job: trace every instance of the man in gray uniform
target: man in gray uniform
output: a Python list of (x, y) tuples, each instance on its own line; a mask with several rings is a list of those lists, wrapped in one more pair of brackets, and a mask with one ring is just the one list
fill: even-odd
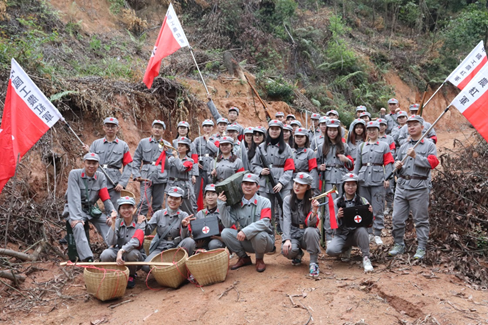
[[(411, 210), (412, 212), (418, 243), (418, 247), (414, 259), (422, 259), (425, 255), (429, 232), (429, 218), (428, 214), (429, 198), (429, 191), (430, 171), (436, 167), (439, 162), (436, 155), (436, 145), (431, 141), (423, 139), (415, 149), (412, 148), (421, 138), (424, 127), (424, 121), (422, 117), (418, 116), (411, 116), (407, 121), (408, 132), (411, 139), (400, 147), (397, 153), (397, 160), (394, 167), (398, 170), (398, 178), (394, 201), (394, 209), (392, 219), (393, 226), (392, 235), (395, 243), (392, 249), (389, 253), (390, 256), (395, 256), (404, 252), (404, 242), (405, 224)], [(408, 157), (404, 164), (400, 161), (406, 157)]]
[[(229, 124), (237, 125), (237, 126), (239, 130), (238, 136), (239, 140), (242, 140), (244, 127), (243, 127), (237, 123), (237, 120), (239, 116), (239, 109), (236, 107), (230, 107), (228, 111), (228, 117)], [(219, 112), (218, 111), (212, 99), (211, 95), (208, 95), (208, 101), (207, 105), (213, 117), (217, 122), (218, 123), (219, 118), (223, 118)]]
[(256, 271), (263, 272), (266, 268), (263, 258), (265, 253), (271, 252), (275, 249), (274, 242), (275, 241), (271, 224), (271, 203), (267, 198), (257, 195), (259, 187), (259, 176), (249, 173), (244, 175), (241, 186), (244, 194), (240, 205), (231, 207), (226, 206), (226, 197), (224, 192), (220, 193), (217, 204), (221, 220), (225, 228), (221, 233), (221, 237), (228, 248), (239, 256), (239, 261), (230, 268), (233, 270), (252, 264), (251, 258), (245, 252), (256, 253)]
[(163, 121), (159, 120), (154, 120), (152, 124), (152, 137), (145, 138), (140, 141), (134, 155), (133, 168), (132, 172), (134, 180), (141, 182), (140, 187), (140, 193), (141, 197), (139, 207), (139, 213), (146, 216), (151, 205), (153, 214), (162, 208), (165, 190), (168, 179), (168, 173), (165, 168), (168, 158), (172, 156), (172, 150), (162, 151), (165, 147), (160, 144), (163, 140), (165, 145), (171, 145), (162, 139), (163, 134), (166, 127)]
[[(132, 170), (131, 164), (132, 158), (127, 143), (119, 139), (117, 136), (119, 129), (119, 121), (114, 117), (106, 117), (103, 122), (103, 129), (105, 133), (105, 137), (100, 139), (95, 140), (89, 148), (85, 144), (85, 151), (96, 153), (100, 158), (100, 164), (99, 168), (103, 168), (111, 178), (107, 180), (107, 186), (111, 200), (115, 208), (117, 209), (117, 201), (120, 197), (120, 192), (127, 186)], [(123, 169), (123, 173), (119, 172), (122, 167)], [(111, 179), (115, 183), (111, 184)]]
[(396, 109), (399, 108), (399, 103), (397, 99), (393, 98), (392, 98), (388, 100), (388, 107), (390, 111), (390, 113), (385, 115), (385, 117), (384, 117), (387, 121), (387, 127), (386, 134), (391, 134), (392, 130), (397, 126), (397, 116)]
[[(87, 153), (84, 157), (83, 169), (75, 169), (70, 172), (68, 178), (67, 201), (63, 215), (67, 218), (72, 229), (75, 240), (77, 252), (81, 261), (93, 261), (93, 255), (85, 233), (84, 227), (85, 223), (89, 221), (94, 225), (101, 236), (106, 240), (109, 224), (111, 220), (107, 220), (106, 213), (114, 216), (118, 215), (110, 199), (104, 174), (98, 170), (100, 157), (94, 153)], [(100, 210), (96, 211), (93, 209), (98, 199), (102, 200), (104, 204), (106, 214), (103, 214)]]
[(310, 130), (307, 132), (309, 132), (309, 136), (308, 137), (310, 142), (312, 142), (315, 137), (320, 136), (321, 133), (319, 127), (320, 114), (316, 113), (312, 113), (311, 118), (312, 124)]
[[(398, 143), (399, 141), (400, 146), (407, 142), (408, 142), (409, 136), (408, 128), (405, 124), (400, 130), (398, 138)], [(420, 105), (418, 104), (413, 104), (409, 106), (410, 115), (413, 116), (417, 115)], [(435, 145), (437, 142), (437, 138), (436, 133), (434, 129), (432, 129), (426, 137), (426, 138), (431, 140)], [(422, 133), (425, 133), (430, 127), (431, 125), (428, 121), (427, 123), (424, 119), (423, 124), (423, 128)]]

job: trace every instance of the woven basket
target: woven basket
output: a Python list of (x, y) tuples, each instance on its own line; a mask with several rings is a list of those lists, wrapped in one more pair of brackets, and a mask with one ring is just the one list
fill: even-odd
[(203, 286), (219, 282), (225, 281), (228, 272), (229, 264), (229, 255), (227, 249), (217, 249), (206, 252), (203, 252), (192, 256), (187, 260), (186, 265), (189, 270), (199, 285)]
[(166, 287), (177, 288), (186, 280), (186, 263), (188, 256), (186, 250), (180, 248), (180, 249), (175, 248), (164, 251), (160, 254), (155, 256), (150, 262), (170, 262), (175, 264), (171, 266), (152, 266), (151, 273), (159, 284)]
[(121, 197), (129, 196), (130, 197), (135, 199), (135, 195), (130, 191), (126, 190), (121, 190), (120, 195), (121, 193)]
[(144, 239), (143, 247), (145, 251), (147, 257), (149, 254), (149, 250), (151, 242), (154, 237), (154, 235), (148, 235), (150, 236), (145, 236)]
[(88, 293), (103, 301), (114, 299), (124, 296), (126, 290), (129, 274), (129, 269), (125, 266), (112, 265), (108, 266), (100, 266), (96, 268), (84, 268), (84, 279), (87, 290)]

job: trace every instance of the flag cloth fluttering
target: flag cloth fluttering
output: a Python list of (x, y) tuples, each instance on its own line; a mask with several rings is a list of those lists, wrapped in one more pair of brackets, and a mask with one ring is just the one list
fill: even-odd
[(476, 47), (475, 47), (455, 70), (447, 77), (447, 81), (448, 81), (460, 89), (464, 89), (466, 86), (475, 76), (486, 64), (487, 60), (487, 56), (485, 50), (483, 41), (480, 41)]
[(22, 158), (29, 149), (60, 119), (64, 120), (61, 114), (52, 104), (34, 83), (16, 61), (12, 58), (11, 65), (11, 72), (9, 81), (0, 131), (0, 174), (0, 192), (11, 177), (14, 175), (18, 157)]
[(167, 12), (157, 39), (150, 59), (143, 80), (147, 87), (150, 89), (155, 78), (159, 75), (161, 60), (165, 57), (175, 52), (179, 49), (183, 47), (189, 46), (189, 43), (174, 9), (170, 2)]

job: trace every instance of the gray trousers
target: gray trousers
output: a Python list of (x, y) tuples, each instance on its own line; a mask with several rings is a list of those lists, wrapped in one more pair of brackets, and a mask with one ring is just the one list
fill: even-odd
[(282, 246), (282, 254), (289, 259), (294, 259), (299, 255), (300, 249), (306, 249), (310, 256), (310, 263), (317, 263), (318, 255), (320, 252), (320, 246), (319, 242), (320, 238), (320, 233), (318, 228), (309, 227), (305, 229), (303, 237), (299, 239), (291, 239), (292, 249), (286, 254), (283, 253), (283, 243)]
[[(217, 239), (213, 239), (207, 240), (203, 240), (207, 241), (203, 247), (198, 247), (208, 250), (218, 249), (221, 248), (225, 248), (225, 244), (221, 241)], [(189, 256), (193, 255), (196, 248), (196, 241), (192, 238), (188, 237), (183, 240), (179, 245), (183, 245), (189, 249), (187, 249)]]
[(143, 181), (140, 185), (140, 202), (138, 208), (138, 212), (140, 208), (139, 214), (145, 215), (146, 217), (149, 209), (149, 203), (151, 203), (152, 210), (152, 214), (161, 209), (164, 202), (164, 198), (166, 183), (153, 184), (145, 188), (145, 182)]
[[(334, 236), (335, 230), (331, 229), (330, 219), (330, 215), (328, 203), (323, 206), (323, 210), (324, 222), (323, 228), (325, 232), (325, 240), (328, 241), (332, 240), (333, 236)], [(328, 183), (324, 182), (325, 186), (325, 191), (323, 191), (324, 193), (332, 189), (335, 184), (336, 186), (340, 197), (342, 194), (342, 188), (341, 184), (336, 184)], [(337, 194), (333, 193), (332, 194), (333, 201), (337, 198)], [(328, 202), (327, 198), (326, 197), (324, 202)]]
[[(142, 254), (139, 250), (135, 249), (133, 249), (133, 250), (129, 252), (125, 252), (122, 257), (124, 261), (129, 262), (144, 261), (145, 257), (145, 254)], [(119, 250), (119, 248), (109, 248), (104, 250), (100, 256), (100, 260), (103, 262), (115, 262), (117, 258), (117, 254)], [(130, 275), (135, 275), (138, 266), (128, 266), (129, 272), (130, 270)]]
[[(88, 258), (93, 258), (93, 254), (90, 247), (88, 240), (85, 233), (84, 227), (81, 223), (77, 223), (73, 229), (73, 234), (75, 239), (76, 247), (80, 260), (84, 260)], [(102, 214), (99, 218), (95, 219), (93, 218), (89, 220), (88, 219), (84, 220), (85, 224), (88, 221), (94, 225), (98, 232), (106, 243), (106, 235), (109, 228), (106, 223), (106, 215)], [(69, 219), (70, 222), (74, 220)]]
[[(269, 199), (271, 203), (271, 215), (272, 219), (271, 221), (273, 225), (277, 224), (277, 226), (282, 224), (282, 218), (283, 216), (281, 211), (283, 207), (280, 208), (277, 200), (275, 194), (262, 192), (258, 194), (261, 196)], [(285, 193), (283, 190), (281, 192), (283, 196)]]
[[(194, 242), (192, 238), (189, 237), (184, 239), (179, 243), (177, 247), (180, 247), (186, 250), (189, 256), (193, 255), (194, 249)], [(163, 249), (159, 247), (149, 254), (145, 260), (145, 262), (149, 262), (156, 256), (160, 254), (165, 250), (173, 248), (177, 248), (175, 247), (168, 246)], [(146, 272), (147, 274), (150, 270), (150, 266), (146, 265), (142, 267), (142, 270)], [(192, 247), (192, 243), (193, 241), (193, 245)]]
[(412, 190), (406, 190), (397, 186), (395, 193), (394, 208), (392, 219), (393, 227), (392, 234), (395, 244), (404, 245), (405, 224), (411, 210), (415, 226), (419, 248), (425, 249), (427, 244), (430, 227), (429, 222), (428, 208), (429, 204), (429, 188)]
[(356, 246), (360, 248), (362, 252), (363, 257), (369, 257), (369, 243), (368, 232), (366, 228), (361, 227), (353, 231), (348, 234), (347, 237), (342, 235), (338, 235), (333, 238), (331, 244), (327, 245), (326, 254), (330, 256), (337, 256), (351, 247)]
[(243, 257), (247, 256), (247, 252), (251, 253), (255, 253), (256, 259), (262, 259), (265, 253), (272, 251), (274, 246), (274, 240), (271, 235), (265, 232), (261, 232), (256, 235), (250, 240), (239, 241), (237, 238), (238, 231), (234, 229), (230, 228), (226, 228), (221, 232), (221, 237), (225, 244), (231, 251), (236, 253), (239, 257)]
[(386, 194), (385, 198), (386, 202), (386, 207), (390, 209), (390, 214), (393, 208), (394, 194), (395, 183), (395, 179), (394, 176), (391, 180), (390, 178), (390, 185), (388, 189), (386, 189)]
[(384, 209), (385, 193), (385, 189), (383, 185), (379, 186), (365, 186), (359, 185), (359, 195), (367, 199), (370, 204), (372, 205), (374, 218), (373, 225), (373, 229), (368, 228), (368, 233), (372, 233), (374, 231), (374, 236), (381, 236), (381, 231), (384, 227)]
[(111, 201), (116, 211), (118, 211), (118, 209), (117, 200), (121, 197), (121, 193), (115, 190), (115, 188), (112, 188), (108, 190), (108, 191), (110, 198)]

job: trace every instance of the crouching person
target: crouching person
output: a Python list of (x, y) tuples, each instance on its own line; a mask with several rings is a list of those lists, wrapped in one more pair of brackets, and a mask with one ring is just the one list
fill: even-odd
[[(106, 242), (111, 247), (103, 251), (99, 259), (103, 262), (112, 262), (116, 261), (118, 265), (123, 265), (127, 262), (145, 261), (146, 255), (143, 248), (144, 238), (144, 231), (146, 224), (144, 215), (139, 215), (136, 220), (133, 216), (136, 209), (136, 204), (134, 199), (130, 197), (123, 197), (117, 200), (119, 220), (116, 215), (111, 216), (112, 222), (111, 226), (108, 231), (106, 237)], [(128, 266), (130, 275), (129, 275), (127, 287), (132, 289), (135, 285), (135, 277), (138, 266)]]
[(318, 211), (319, 204), (317, 200), (311, 201), (312, 193), (311, 187), (314, 181), (313, 177), (306, 173), (300, 172), (295, 176), (293, 187), (293, 192), (284, 199), (283, 214), (282, 254), (289, 259), (291, 259), (293, 265), (300, 265), (304, 254), (302, 249), (306, 249), (310, 255), (309, 276), (314, 277), (319, 277), (318, 256), (320, 252), (320, 232), (317, 227), (320, 219), (320, 215)]
[[(194, 248), (194, 242), (189, 236), (188, 226), (191, 220), (191, 215), (181, 210), (180, 207), (182, 205), (184, 192), (181, 188), (173, 186), (167, 192), (167, 208), (157, 211), (146, 224), (145, 231), (145, 235), (150, 235), (154, 229), (158, 230), (150, 245), (149, 254), (145, 261), (150, 262), (156, 256), (166, 250), (178, 247), (184, 248), (188, 253), (188, 255), (192, 255)], [(149, 272), (150, 268), (148, 265), (141, 267), (145, 272)]]
[(242, 182), (242, 190), (244, 195), (240, 204), (237, 204), (231, 207), (226, 206), (226, 202), (227, 198), (223, 192), (218, 196), (218, 201), (217, 205), (220, 213), (221, 220), (225, 228), (221, 234), (221, 238), (227, 247), (238, 255), (239, 259), (231, 268), (232, 271), (244, 266), (252, 265), (251, 259), (247, 254), (247, 252), (256, 254), (256, 269), (259, 273), (265, 271), (266, 267), (263, 259), (265, 253), (271, 252), (275, 249), (273, 232), (271, 224), (271, 203), (267, 198), (257, 195), (259, 187), (259, 176), (249, 173), (244, 175)]
[(360, 205), (369, 205), (369, 211), (372, 212), (372, 208), (368, 201), (364, 198), (359, 196), (358, 187), (358, 176), (352, 173), (348, 173), (343, 176), (343, 191), (343, 195), (340, 197), (334, 200), (334, 206), (338, 222), (338, 228), (336, 231), (336, 235), (327, 247), (326, 253), (330, 256), (338, 256), (342, 254), (343, 261), (349, 260), (352, 246), (357, 246), (362, 250), (364, 272), (369, 272), (374, 271), (369, 258), (369, 241), (368, 232), (365, 227), (350, 228), (345, 226), (342, 220), (344, 213), (343, 209)]

